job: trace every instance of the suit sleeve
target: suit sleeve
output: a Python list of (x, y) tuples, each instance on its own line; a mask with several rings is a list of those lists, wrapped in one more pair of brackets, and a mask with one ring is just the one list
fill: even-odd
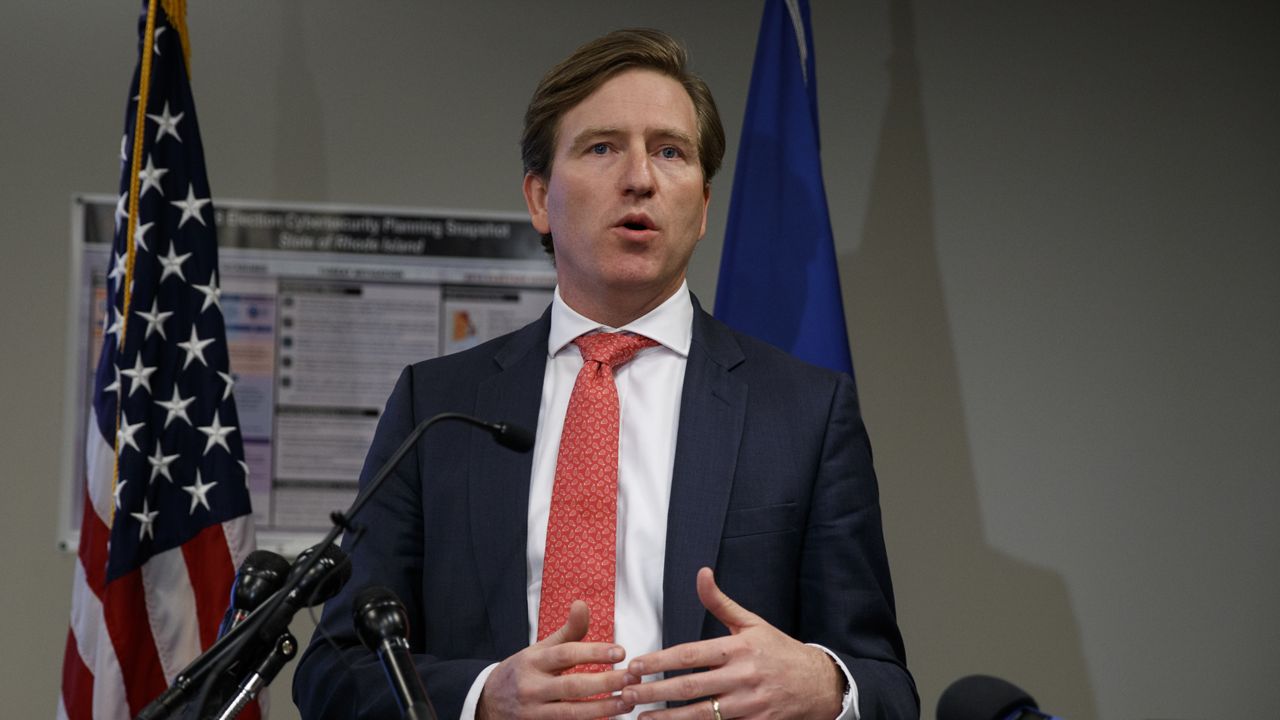
[[(371, 585), (383, 585), (394, 591), (406, 605), (411, 625), (410, 642), (416, 665), (439, 716), (457, 717), (472, 681), (493, 659), (440, 659), (422, 652), (424, 642), (420, 627), (413, 627), (413, 621), (422, 617), (422, 491), (418, 453), (410, 453), (353, 520), (363, 531), (356, 539), (347, 534), (342, 545), (352, 559), (352, 579), (327, 605), (309, 647), (300, 660), (293, 682), (293, 698), (305, 720), (400, 717), (396, 700), (377, 657), (360, 643), (352, 622), (352, 601), (357, 592)], [(404, 370), (381, 417), (361, 475), (359, 487), (363, 488), (422, 418), (414, 418), (412, 369)]]
[(842, 374), (835, 387), (806, 529), (801, 558), (799, 640), (818, 643), (838, 654), (857, 683), (859, 709), (862, 720), (914, 720), (919, 717), (919, 700), (913, 680), (906, 668), (904, 644), (896, 621), (893, 592), (883, 537), (878, 491), (867, 432), (860, 415), (853, 380)]

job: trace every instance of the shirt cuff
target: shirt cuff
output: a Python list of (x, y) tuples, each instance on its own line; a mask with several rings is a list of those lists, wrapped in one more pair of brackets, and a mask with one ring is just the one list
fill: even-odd
[(487, 679), (494, 669), (497, 667), (498, 663), (494, 663), (485, 668), (479, 673), (468, 692), (466, 696), (459, 716), (459, 720), (475, 720), (479, 699)]
[(812, 642), (807, 645), (820, 649), (828, 655), (844, 675), (848, 688), (842, 699), (842, 710), (835, 720), (860, 720), (860, 715), (858, 703), (858, 691), (856, 683), (848, 669), (838, 655), (824, 646)]

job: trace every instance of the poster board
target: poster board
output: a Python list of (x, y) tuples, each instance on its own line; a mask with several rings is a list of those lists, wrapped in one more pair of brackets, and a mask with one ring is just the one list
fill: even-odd
[[(354, 497), (359, 473), (384, 403), (403, 367), (414, 362), (465, 349), (536, 320), (550, 301), (555, 281), (554, 269), (524, 214), (236, 201), (215, 204), (221, 298), (259, 548), (291, 554), (314, 543), (327, 530), (329, 512), (345, 509)], [(63, 549), (75, 550), (82, 507), (87, 406), (102, 340), (107, 266), (114, 231), (115, 197), (83, 195), (72, 198), (71, 290), (66, 382), (64, 484), (58, 539)]]

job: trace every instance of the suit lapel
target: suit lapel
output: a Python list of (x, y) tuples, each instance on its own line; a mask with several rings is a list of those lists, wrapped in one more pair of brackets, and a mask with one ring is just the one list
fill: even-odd
[[(527, 645), (529, 636), (526, 591), (526, 547), (529, 487), (532, 453), (517, 453), (497, 446), (487, 435), (477, 433), (471, 445), (470, 460), (471, 475), (469, 508), (472, 539), (497, 657), (507, 657)], [(538, 321), (517, 332), (492, 358), (499, 370), (478, 385), (475, 413), (482, 419), (508, 422), (536, 430), (546, 359), (546, 345), (550, 323), (549, 309)]]
[(697, 570), (706, 565), (714, 568), (731, 490), (746, 409), (747, 385), (730, 371), (744, 359), (740, 348), (729, 330), (702, 311), (695, 298), (693, 336), (684, 383), (669, 505), (663, 587), (663, 643), (666, 647), (700, 638), (705, 612), (697, 597), (695, 581)]

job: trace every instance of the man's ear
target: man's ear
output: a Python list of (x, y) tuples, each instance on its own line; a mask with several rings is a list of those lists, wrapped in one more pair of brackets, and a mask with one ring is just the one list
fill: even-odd
[(700, 241), (705, 235), (707, 224), (707, 216), (711, 194), (711, 187), (710, 183), (704, 183), (704, 197), (701, 223), (698, 238)]
[(547, 200), (548, 190), (547, 181), (540, 175), (530, 172), (525, 175), (523, 182), (523, 192), (532, 225), (539, 233), (545, 235), (550, 233), (550, 228), (547, 210)]

